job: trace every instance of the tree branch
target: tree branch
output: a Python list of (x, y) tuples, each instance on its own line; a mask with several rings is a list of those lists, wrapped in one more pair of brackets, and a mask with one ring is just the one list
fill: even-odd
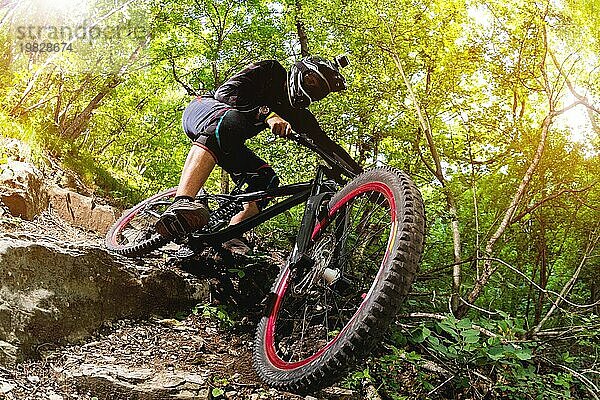
[(589, 241), (586, 247), (586, 249), (579, 265), (569, 280), (564, 286), (559, 295), (555, 300), (553, 304), (544, 317), (533, 330), (534, 335), (539, 332), (545, 323), (559, 306), (561, 299), (565, 299), (569, 292), (570, 292), (579, 276), (579, 275), (589, 256), (595, 248), (600, 238), (597, 234), (597, 229), (594, 229), (590, 234)]
[[(403, 67), (400, 58), (397, 53), (390, 51), (390, 54), (399, 72), (402, 77), (417, 114), (419, 122), (427, 140), (431, 155), (434, 161), (435, 169), (434, 174), (443, 187), (443, 191), (445, 195), (448, 211), (451, 217), (451, 222), (453, 246), (453, 255), (455, 263), (459, 263), (461, 259), (462, 248), (461, 247), (461, 237), (458, 216), (457, 204), (455, 198), (446, 185), (446, 179), (443, 172), (441, 164), (441, 159), (434, 141), (430, 122), (425, 111), (421, 107), (409, 79), (407, 77)], [(453, 313), (458, 310), (461, 284), (461, 272), (460, 265), (456, 264), (453, 270), (452, 279), (453, 279), (452, 308)], [(393, 42), (393, 35), (390, 31), (390, 36)]]
[[(526, 190), (541, 159), (545, 146), (549, 128), (555, 115), (555, 104), (553, 98), (553, 93), (549, 83), (546, 69), (545, 58), (548, 56), (545, 54), (541, 62), (540, 68), (545, 84), (545, 93), (548, 98), (549, 108), (547, 116), (542, 120), (540, 139), (538, 146), (532, 160), (515, 193), (508, 208), (505, 212), (503, 219), (497, 229), (488, 241), (485, 248), (485, 252), (488, 257), (491, 257), (495, 245), (498, 240), (504, 233), (511, 223), (515, 212), (524, 195)], [(480, 278), (476, 280), (473, 288), (467, 297), (468, 303), (473, 304), (482, 292), (485, 286), (495, 271), (491, 261), (486, 261)], [(460, 307), (459, 316), (464, 315), (467, 311), (467, 307)], [(546, 54), (548, 49), (546, 33), (544, 28), (544, 41)]]
[(545, 198), (539, 201), (533, 205), (525, 208), (525, 209), (511, 220), (511, 223), (515, 223), (522, 219), (522, 218), (547, 202), (556, 198), (557, 198), (566, 193), (581, 193), (587, 191), (597, 184), (595, 182), (581, 189), (564, 189)]
[(198, 94), (196, 90), (195, 90), (185, 82), (177, 75), (174, 57), (169, 59), (171, 66), (172, 74), (176, 82), (178, 82), (186, 91), (188, 95), (197, 96)]
[(557, 367), (572, 374), (575, 377), (581, 381), (584, 385), (587, 391), (592, 395), (595, 400), (600, 400), (597, 393), (600, 393), (600, 389), (588, 378), (582, 374), (566, 366), (561, 364), (557, 364), (548, 359), (544, 357), (543, 360), (552, 366)]

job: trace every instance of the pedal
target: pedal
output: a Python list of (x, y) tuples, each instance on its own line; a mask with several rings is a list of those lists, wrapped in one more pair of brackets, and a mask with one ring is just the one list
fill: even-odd
[(178, 260), (183, 261), (191, 258), (195, 256), (196, 252), (192, 249), (186, 245), (181, 245), (174, 255)]

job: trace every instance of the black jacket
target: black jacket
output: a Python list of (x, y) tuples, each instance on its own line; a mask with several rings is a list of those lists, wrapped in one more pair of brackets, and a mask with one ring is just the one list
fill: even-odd
[(217, 100), (227, 104), (241, 111), (246, 111), (257, 118), (256, 130), (248, 136), (254, 136), (267, 127), (264, 119), (268, 116), (264, 114), (259, 115), (259, 107), (265, 106), (290, 123), (294, 131), (307, 135), (317, 146), (313, 149), (323, 157), (324, 153), (336, 159), (344, 168), (353, 174), (357, 174), (363, 171), (360, 167), (343, 148), (329, 138), (319, 125), (313, 114), (307, 109), (293, 108), (290, 103), (287, 92), (287, 72), (279, 62), (274, 60), (266, 60), (251, 64), (227, 80), (214, 92), (213, 97)]

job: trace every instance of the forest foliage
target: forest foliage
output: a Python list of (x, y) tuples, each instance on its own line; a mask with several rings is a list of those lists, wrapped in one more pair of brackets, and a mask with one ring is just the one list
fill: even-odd
[[(332, 56), (346, 53), (352, 64), (345, 70), (350, 88), (311, 106), (323, 128), (365, 167), (385, 163), (409, 172), (425, 196), (428, 239), (419, 277), (397, 326), (367, 368), (348, 376), (348, 386), (371, 382), (385, 398), (483, 397), (530, 398), (599, 398), (600, 258), (600, 5), (594, 0), (148, 0), (144, 1), (68, 0), (0, 1), (0, 134), (29, 142), (42, 165), (48, 154), (79, 173), (98, 192), (126, 206), (176, 183), (190, 144), (181, 129), (181, 112), (192, 97), (215, 88), (233, 73), (254, 60), (275, 58), (287, 67), (305, 53)], [(309, 178), (318, 160), (307, 152), (265, 132), (249, 144), (266, 157), (287, 183)], [(216, 170), (208, 186), (218, 191), (224, 178)], [(291, 230), (285, 219), (272, 232)]]

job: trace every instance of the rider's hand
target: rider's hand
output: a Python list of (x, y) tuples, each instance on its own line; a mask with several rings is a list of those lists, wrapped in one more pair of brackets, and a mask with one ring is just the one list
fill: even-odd
[(281, 137), (288, 138), (292, 131), (291, 125), (286, 121), (280, 117), (276, 115), (272, 116), (266, 122), (270, 128), (273, 133)]

